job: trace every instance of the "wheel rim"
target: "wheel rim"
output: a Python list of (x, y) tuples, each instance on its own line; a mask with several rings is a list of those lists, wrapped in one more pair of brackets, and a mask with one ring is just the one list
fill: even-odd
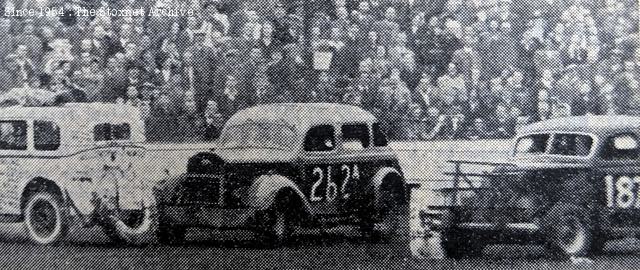
[(132, 229), (134, 229), (138, 228), (143, 225), (146, 217), (145, 211), (143, 210), (135, 210), (131, 211), (123, 211), (120, 215), (120, 220), (128, 227)]
[(558, 245), (566, 254), (576, 254), (582, 250), (586, 242), (587, 235), (586, 230), (582, 224), (577, 218), (573, 217), (567, 217), (560, 225), (556, 231), (556, 237)]
[(56, 232), (58, 228), (59, 218), (58, 214), (54, 205), (49, 202), (45, 200), (40, 199), (35, 201), (30, 212), (29, 222), (31, 226), (30, 226), (34, 234), (39, 238), (46, 239), (52, 237)]

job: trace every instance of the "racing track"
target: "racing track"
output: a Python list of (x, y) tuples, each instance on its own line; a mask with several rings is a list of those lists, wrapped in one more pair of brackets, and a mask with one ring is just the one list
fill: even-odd
[[(5, 269), (220, 269), (315, 269), (319, 268), (340, 269), (526, 269), (581, 269), (567, 261), (550, 260), (544, 256), (540, 247), (498, 246), (489, 247), (482, 258), (457, 262), (445, 260), (441, 261), (417, 260), (408, 256), (406, 245), (373, 244), (365, 243), (349, 228), (330, 231), (326, 236), (313, 231), (302, 232), (293, 243), (278, 249), (258, 249), (248, 234), (240, 232), (233, 233), (227, 232), (222, 233), (195, 231), (189, 234), (190, 243), (184, 246), (164, 246), (153, 244), (146, 247), (121, 247), (110, 244), (98, 229), (73, 228), (68, 242), (58, 246), (48, 247), (35, 246), (24, 241), (21, 224), (0, 225), (0, 268)], [(394, 143), (407, 177), (413, 179), (445, 180), (440, 172), (447, 167), (445, 161), (451, 158), (489, 158), (503, 156), (508, 147), (507, 142), (436, 142)], [(624, 240), (608, 244), (609, 255), (594, 258), (593, 269), (635, 269), (640, 263), (640, 240)], [(433, 199), (429, 191), (415, 192), (412, 201), (412, 208), (419, 208)], [(428, 188), (445, 184), (439, 181), (430, 181), (421, 183)]]

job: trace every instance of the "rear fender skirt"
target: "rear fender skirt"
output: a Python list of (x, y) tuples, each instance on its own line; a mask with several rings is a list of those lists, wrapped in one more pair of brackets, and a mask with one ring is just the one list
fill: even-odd
[(279, 192), (286, 189), (292, 190), (300, 199), (304, 208), (307, 213), (311, 213), (311, 207), (306, 199), (304, 195), (293, 181), (286, 177), (281, 175), (264, 175), (257, 177), (247, 191), (246, 196), (244, 196), (243, 203), (249, 207), (257, 209), (267, 209), (272, 206)]

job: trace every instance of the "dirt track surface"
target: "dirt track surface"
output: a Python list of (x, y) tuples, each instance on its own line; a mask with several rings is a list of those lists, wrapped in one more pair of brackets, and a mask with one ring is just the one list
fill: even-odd
[[(196, 231), (189, 234), (190, 242), (182, 246), (165, 246), (154, 244), (143, 247), (124, 247), (111, 244), (100, 230), (76, 228), (70, 233), (69, 241), (57, 246), (45, 247), (33, 245), (24, 240), (22, 224), (0, 225), (0, 269), (7, 269), (302, 269), (555, 269), (585, 269), (584, 265), (579, 267), (566, 260), (552, 260), (545, 256), (540, 247), (508, 246), (490, 246), (481, 258), (458, 261), (444, 260), (419, 260), (411, 257), (408, 250), (408, 239), (400, 239), (393, 244), (373, 244), (365, 241), (351, 230), (337, 230), (321, 236), (317, 231), (305, 231), (287, 246), (274, 249), (259, 248), (248, 233), (223, 233)], [(434, 199), (427, 188), (446, 185), (441, 173), (448, 168), (445, 160), (455, 158), (473, 158), (494, 159), (504, 156), (508, 144), (504, 142), (480, 143), (476, 142), (434, 143), (394, 143), (393, 147), (397, 151), (407, 178), (433, 181), (422, 182), (424, 189), (413, 194), (412, 209), (420, 209), (431, 203)], [(640, 262), (640, 240), (624, 240), (609, 245), (609, 254), (593, 258), (594, 262), (588, 269), (636, 269)]]
[[(406, 247), (383, 244), (366, 243), (359, 237), (336, 234), (321, 236), (311, 234), (301, 236), (294, 242), (287, 246), (275, 249), (256, 248), (251, 240), (197, 240), (182, 246), (170, 246), (152, 245), (144, 247), (119, 247), (109, 243), (69, 242), (53, 247), (41, 247), (18, 241), (7, 243), (0, 243), (0, 268), (5, 269), (555, 269), (585, 269), (565, 260), (553, 260), (546, 258), (539, 247), (505, 246), (488, 247), (482, 258), (458, 261), (442, 260), (443, 261), (419, 260), (400, 254)], [(627, 247), (603, 256), (593, 258), (594, 264), (585, 268), (594, 269), (635, 269), (640, 262), (636, 241), (624, 241), (623, 245)]]

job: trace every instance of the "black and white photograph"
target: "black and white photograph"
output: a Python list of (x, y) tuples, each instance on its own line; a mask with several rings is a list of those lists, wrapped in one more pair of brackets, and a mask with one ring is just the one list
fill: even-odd
[(635, 269), (640, 262), (640, 0), (0, 0), (0, 269), (294, 269)]

